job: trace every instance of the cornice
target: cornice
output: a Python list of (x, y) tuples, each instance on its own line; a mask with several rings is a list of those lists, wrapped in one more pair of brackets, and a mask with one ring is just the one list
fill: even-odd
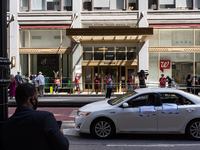
[(19, 51), (20, 54), (60, 54), (67, 53), (71, 53), (71, 48), (59, 48), (61, 49), (57, 48), (52, 48), (54, 49), (50, 48), (20, 48)]
[(150, 52), (200, 52), (200, 47), (149, 47), (148, 50)]

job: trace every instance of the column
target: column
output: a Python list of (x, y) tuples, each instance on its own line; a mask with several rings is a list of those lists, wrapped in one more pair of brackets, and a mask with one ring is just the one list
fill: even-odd
[[(81, 65), (82, 67), (82, 48), (80, 43), (72, 43), (72, 83), (76, 82), (75, 81), (75, 71), (76, 65)], [(82, 7), (83, 3), (82, 0), (73, 0), (72, 4), (76, 4), (74, 5), (73, 6), (73, 12), (78, 14), (78, 16), (74, 21), (73, 27), (71, 28), (81, 28), (81, 13), (82, 9), (83, 5)], [(80, 78), (80, 88), (81, 92), (83, 88), (82, 81), (83, 81), (82, 78), (83, 75), (81, 75)], [(72, 21), (73, 19), (74, 15), (73, 17), (72, 15)], [(74, 85), (73, 83), (72, 85)]]
[[(138, 65), (138, 69), (140, 70), (144, 69), (142, 70), (148, 70), (148, 64), (149, 60), (148, 53), (148, 41), (144, 42), (146, 43), (140, 42), (138, 44), (138, 61), (139, 61)], [(144, 14), (144, 18), (143, 16), (139, 23), (139, 27), (149, 27), (149, 26), (145, 20), (146, 18), (147, 20), (147, 16), (148, 4), (146, 1), (147, 0), (140, 0), (138, 1), (139, 15), (137, 16), (141, 17), (141, 13), (143, 12)]]
[(17, 15), (19, 8), (19, 1), (17, 0), (10, 0), (10, 20), (13, 14), (15, 17), (14, 21), (12, 21), (9, 25), (9, 32), (10, 38), (9, 49), (10, 47), (9, 51), (10, 55), (9, 56), (11, 61), (11, 57), (14, 56), (16, 57), (16, 66), (11, 69), (11, 74), (12, 74), (16, 75), (18, 70), (19, 72), (20, 70), (20, 63), (19, 58), (20, 60), (19, 53), (19, 32), (18, 17), (18, 13)]

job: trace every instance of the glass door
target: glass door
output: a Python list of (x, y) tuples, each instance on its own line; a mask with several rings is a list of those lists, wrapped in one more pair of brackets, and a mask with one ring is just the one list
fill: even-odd
[(102, 67), (101, 72), (102, 70), (102, 76), (101, 80), (103, 80), (102, 83), (104, 83), (101, 88), (101, 90), (102, 88), (104, 92), (105, 88), (106, 82), (105, 83), (108, 72), (109, 73), (110, 73), (113, 83), (113, 91), (118, 91), (118, 85), (117, 87), (118, 83), (118, 67)]
[(94, 68), (92, 67), (87, 67), (83, 68), (83, 82), (84, 86), (83, 84), (83, 89), (85, 92), (90, 91), (92, 91), (94, 88), (93, 82), (94, 78), (93, 76), (94, 72)]
[[(132, 78), (134, 85), (135, 83), (135, 78), (137, 75), (137, 67), (126, 67), (126, 78), (125, 82), (126, 82), (130, 79), (128, 78)], [(128, 91), (128, 86), (126, 86), (126, 87)]]

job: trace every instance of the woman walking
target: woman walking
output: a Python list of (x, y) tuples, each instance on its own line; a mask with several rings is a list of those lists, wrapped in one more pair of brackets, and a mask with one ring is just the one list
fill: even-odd
[(10, 77), (11, 82), (9, 86), (10, 92), (10, 99), (13, 99), (11, 98), (15, 97), (15, 91), (17, 82), (16, 81), (13, 74), (11, 74)]

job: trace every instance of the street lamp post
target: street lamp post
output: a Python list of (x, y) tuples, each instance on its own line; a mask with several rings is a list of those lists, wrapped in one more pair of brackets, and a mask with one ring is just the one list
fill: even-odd
[[(0, 0), (0, 129), (4, 122), (8, 117), (8, 86), (10, 82), (10, 66), (9, 68), (10, 63), (9, 59), (7, 57), (7, 0)], [(3, 149), (1, 141), (1, 136), (0, 139), (0, 149)]]

